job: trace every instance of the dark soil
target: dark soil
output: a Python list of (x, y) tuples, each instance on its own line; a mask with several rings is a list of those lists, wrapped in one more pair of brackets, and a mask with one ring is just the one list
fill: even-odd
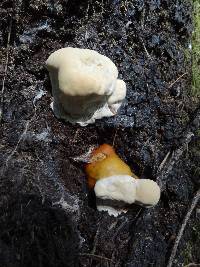
[[(0, 157), (1, 167), (0, 196), (5, 200), (11, 193), (32, 194), (48, 200), (51, 206), (64, 209), (66, 214), (66, 221), (71, 218), (79, 236), (79, 266), (119, 266), (133, 267), (166, 266), (176, 235), (193, 196), (199, 185), (199, 168), (200, 156), (197, 148), (200, 142), (199, 137), (198, 101), (190, 96), (191, 80), (191, 57), (188, 51), (192, 30), (192, 5), (190, 1), (128, 0), (83, 1), (71, 0), (0, 0), (0, 41), (2, 66), (0, 66), (1, 88), (5, 77), (3, 100), (3, 111), (0, 130), (1, 138), (1, 153)], [(116, 117), (99, 121), (94, 125), (82, 128), (58, 121), (50, 109), (51, 97), (51, 86), (45, 65), (45, 61), (52, 52), (66, 46), (94, 49), (111, 58), (118, 67), (121, 78), (126, 82), (128, 91), (126, 100), (120, 112)], [(135, 207), (126, 214), (115, 218), (95, 210), (94, 198), (88, 190), (82, 164), (72, 159), (89, 150), (91, 146), (106, 143), (113, 144), (120, 155), (140, 177), (147, 177), (158, 181), (158, 168), (168, 152), (182, 146), (184, 133), (191, 130), (195, 135), (188, 151), (184, 153), (168, 175), (159, 205), (154, 208), (146, 210)], [(193, 244), (197, 239), (191, 237), (194, 232), (193, 227), (200, 224), (200, 219), (196, 214), (197, 207), (191, 219), (185, 235), (182, 239), (174, 266), (182, 266), (186, 261), (184, 252), (189, 242), (193, 248), (190, 259), (200, 263), (200, 254), (199, 247)], [(9, 55), (7, 75), (4, 75), (7, 51)], [(0, 204), (2, 209), (6, 202), (2, 200)], [(8, 34), (10, 30), (10, 40), (8, 46)], [(2, 243), (2, 235), (0, 235), (0, 247)], [(1, 213), (0, 222), (5, 216)], [(49, 266), (40, 264), (31, 266)], [(67, 247), (71, 241), (62, 246)], [(44, 253), (50, 254), (51, 250)], [(70, 266), (75, 266), (75, 261)]]

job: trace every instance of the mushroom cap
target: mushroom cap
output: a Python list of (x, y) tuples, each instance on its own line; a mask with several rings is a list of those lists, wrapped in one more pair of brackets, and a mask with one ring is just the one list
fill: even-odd
[(118, 74), (117, 68), (115, 65), (108, 57), (104, 56), (93, 50), (68, 47), (67, 48), (63, 48), (56, 51), (50, 55), (46, 62), (47, 69), (51, 72), (56, 70), (58, 73), (59, 88), (64, 94), (72, 96), (83, 96), (95, 94), (96, 95), (111, 95), (114, 90)]
[(130, 176), (126, 175), (116, 175), (108, 177), (98, 180), (95, 185), (94, 190), (97, 198), (103, 199), (107, 199), (119, 201), (122, 201), (128, 204), (131, 204), (135, 202), (136, 196), (136, 179)]
[(107, 177), (115, 175), (131, 175), (135, 177), (130, 168), (116, 153), (113, 147), (107, 144), (103, 144), (97, 148), (93, 151), (92, 151), (90, 160), (91, 162), (86, 165), (85, 168), (86, 173), (88, 177), (88, 184), (89, 188), (93, 188), (97, 180)]
[(93, 188), (95, 184), (96, 180), (97, 180), (115, 175), (127, 175), (134, 176), (130, 168), (115, 152), (114, 148), (111, 146), (107, 144), (103, 144), (93, 151), (91, 155), (91, 162), (86, 165), (85, 170), (88, 177), (88, 184), (90, 188)]
[(139, 205), (140, 204), (147, 206), (153, 206), (157, 204), (160, 198), (160, 188), (157, 183), (152, 180), (146, 179), (138, 179), (137, 182), (136, 199), (136, 203), (137, 201)]
[(126, 85), (124, 81), (123, 80), (117, 79), (116, 84), (116, 88), (112, 95), (109, 97), (108, 102), (110, 104), (116, 104), (120, 103), (125, 99), (126, 95)]
[(123, 161), (117, 156), (119, 155), (112, 155), (114, 156), (109, 156), (104, 159), (100, 161), (94, 162), (88, 165), (86, 169), (86, 173), (91, 177), (97, 180), (102, 178), (111, 176), (116, 175), (132, 175), (132, 172), (129, 166)]

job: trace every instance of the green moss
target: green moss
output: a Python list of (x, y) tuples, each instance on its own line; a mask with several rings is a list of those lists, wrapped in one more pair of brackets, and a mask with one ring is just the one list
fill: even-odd
[(193, 82), (192, 87), (192, 91), (193, 95), (198, 96), (200, 96), (200, 4), (199, 0), (193, 0), (194, 6), (194, 29), (192, 43), (192, 54), (193, 52), (192, 59), (192, 76), (193, 76), (192, 80)]
[(190, 261), (191, 263), (193, 259), (192, 258), (192, 245), (189, 241), (189, 243), (187, 243), (187, 245), (185, 249), (182, 254), (184, 259), (184, 266), (190, 263)]
[(188, 113), (184, 112), (183, 112), (181, 117), (180, 118), (179, 120), (178, 118), (179, 124), (180, 122), (183, 126), (188, 124), (190, 120)]
[(199, 223), (195, 223), (197, 224), (194, 224), (192, 228), (191, 227), (190, 237), (189, 241), (187, 243), (185, 248), (182, 253), (182, 254), (184, 261), (184, 266), (188, 265), (189, 263), (197, 261), (196, 260), (196, 255), (199, 255), (199, 248), (198, 244), (200, 243), (200, 225)]
[(194, 133), (195, 137), (190, 146), (189, 145), (188, 156), (188, 161), (190, 161), (190, 167), (192, 180), (197, 182), (199, 185), (200, 181), (200, 164), (199, 166), (200, 158), (200, 129), (197, 129)]

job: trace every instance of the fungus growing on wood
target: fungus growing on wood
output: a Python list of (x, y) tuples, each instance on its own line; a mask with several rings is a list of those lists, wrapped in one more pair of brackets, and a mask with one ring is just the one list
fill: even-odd
[(135, 203), (146, 207), (150, 207), (156, 205), (158, 202), (160, 198), (160, 188), (156, 182), (152, 180), (148, 179), (138, 179), (136, 182), (137, 189), (136, 190), (136, 199)]
[(91, 154), (90, 162), (86, 165), (86, 168), (85, 168), (88, 180), (88, 184), (90, 188), (93, 188), (97, 180), (107, 177), (115, 175), (128, 175), (137, 178), (137, 176), (132, 172), (130, 168), (116, 153), (113, 147), (107, 144), (103, 144), (93, 151)]
[(156, 182), (148, 179), (136, 179), (130, 176), (124, 175), (116, 175), (104, 178), (97, 181), (94, 188), (95, 193), (97, 200), (97, 209), (101, 211), (103, 210), (108, 212), (111, 215), (117, 216), (119, 214), (127, 211), (126, 209), (127, 205), (134, 204), (134, 203), (145, 207), (151, 207), (157, 204), (160, 198), (160, 189)]
[(118, 71), (116, 66), (108, 57), (104, 56), (93, 50), (68, 47), (56, 51), (50, 55), (46, 62), (46, 65), (49, 72), (52, 85), (53, 103), (53, 110), (57, 118), (63, 119), (72, 123), (77, 123), (83, 126), (94, 123), (96, 119), (100, 119), (106, 117), (114, 116), (117, 112), (123, 101), (126, 95), (126, 84), (121, 80), (117, 79), (118, 75)]
[(87, 175), (88, 183), (90, 189), (94, 188), (95, 193), (97, 200), (97, 209), (101, 211), (104, 210), (108, 211), (109, 214), (116, 216), (126, 210), (127, 205), (130, 205), (134, 203), (145, 207), (149, 207), (153, 206), (157, 204), (160, 198), (160, 189), (156, 182), (148, 179), (140, 179), (132, 172), (130, 168), (116, 153), (113, 147), (107, 144), (103, 144), (97, 148), (92, 151), (90, 158), (90, 162), (86, 166), (85, 170)]
[(127, 204), (132, 204), (135, 202), (136, 198), (136, 179), (134, 179), (130, 176), (126, 175), (115, 175), (113, 176), (107, 177), (100, 180), (96, 182), (94, 190), (97, 198), (101, 199), (102, 200), (112, 200), (119, 201), (123, 202)]

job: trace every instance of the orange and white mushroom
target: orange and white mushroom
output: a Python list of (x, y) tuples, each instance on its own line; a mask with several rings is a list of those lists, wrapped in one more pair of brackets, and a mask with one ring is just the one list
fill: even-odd
[(92, 151), (89, 162), (86, 166), (85, 170), (87, 175), (88, 182), (89, 188), (93, 188), (97, 180), (107, 177), (115, 175), (127, 175), (135, 177), (133, 178), (138, 178), (131, 170), (129, 166), (117, 155), (114, 149), (111, 145), (105, 144), (101, 145)]
[(117, 209), (111, 205), (106, 205), (107, 202), (111, 203), (112, 201), (117, 202), (124, 203), (124, 206), (129, 205), (134, 203), (146, 207), (151, 207), (157, 204), (160, 198), (160, 189), (156, 182), (152, 180), (146, 179), (140, 179), (132, 172), (130, 168), (116, 153), (112, 146), (107, 144), (103, 144), (96, 149), (92, 152), (90, 158), (90, 162), (86, 166), (86, 171), (88, 182), (89, 188), (94, 188), (95, 193), (97, 200), (97, 209), (101, 211), (106, 210), (111, 215), (117, 216), (119, 214), (126, 211), (122, 208)]

